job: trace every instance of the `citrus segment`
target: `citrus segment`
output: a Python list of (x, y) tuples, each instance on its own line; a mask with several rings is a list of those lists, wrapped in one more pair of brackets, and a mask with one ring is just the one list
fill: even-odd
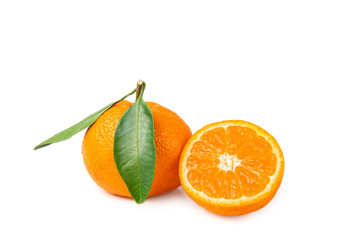
[(218, 171), (215, 175), (206, 182), (207, 183), (204, 189), (204, 193), (210, 197), (215, 198), (221, 198), (223, 193), (222, 185), (224, 180), (225, 174), (225, 172), (223, 171)]
[(216, 128), (211, 130), (211, 131), (204, 133), (201, 137), (201, 141), (205, 142), (211, 145), (214, 150), (215, 150), (217, 154), (223, 154), (226, 150), (226, 136), (225, 129), (221, 127), (222, 128)]
[(180, 179), (185, 192), (200, 205), (213, 212), (225, 215), (237, 215), (247, 213), (258, 209), (264, 206), (272, 199), (281, 183), (284, 169), (284, 162), (281, 150), (277, 142), (271, 135), (261, 128), (251, 123), (238, 120), (214, 123), (206, 126), (195, 133), (190, 139), (183, 150), (180, 162)]
[(243, 193), (242, 192), (242, 188), (241, 183), (238, 176), (232, 171), (228, 171), (225, 173), (224, 186), (224, 191), (223, 198), (226, 199), (236, 199), (242, 197)]
[(191, 150), (191, 154), (193, 155), (200, 156), (203, 158), (212, 158), (217, 157), (217, 154), (216, 149), (212, 148), (214, 147), (208, 143), (204, 141), (199, 141), (195, 142), (193, 147)]
[(192, 169), (204, 169), (212, 167), (216, 167), (219, 163), (220, 162), (218, 158), (212, 157), (214, 158), (201, 159), (201, 157), (196, 155), (189, 155), (188, 160), (186, 164), (187, 169), (191, 170)]
[(199, 191), (203, 191), (205, 186), (207, 186), (209, 181), (218, 171), (217, 167), (213, 167), (209, 168), (194, 170), (189, 171), (187, 174), (188, 179), (193, 187)]
[(264, 154), (260, 156), (255, 156), (251, 158), (246, 158), (245, 159), (243, 155), (237, 155), (238, 158), (243, 158), (242, 165), (253, 171), (255, 171), (266, 174), (266, 175), (271, 176), (275, 173), (277, 164), (277, 159), (275, 154), (273, 153), (267, 153), (269, 154)]
[(241, 166), (237, 168), (236, 168), (235, 172), (239, 178), (243, 187), (243, 195), (247, 197), (250, 197), (255, 195), (263, 191), (269, 182), (269, 177), (265, 176), (267, 175), (262, 175), (245, 167)]

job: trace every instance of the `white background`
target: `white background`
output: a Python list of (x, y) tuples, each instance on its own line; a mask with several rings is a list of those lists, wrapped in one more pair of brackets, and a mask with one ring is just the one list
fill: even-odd
[[(359, 239), (360, 129), (359, 125), (360, 35), (360, 1), (321, 1), (317, 0), (289, 1), (80, 1), (30, 1), (2, 0), (0, 4), (0, 102), (1, 108), (0, 129), (1, 151), (0, 162), (0, 239), (247, 239)], [(83, 165), (81, 151), (82, 132), (69, 140), (37, 151), (32, 150), (35, 145), (124, 95), (134, 88), (138, 79), (146, 81), (145, 100), (154, 101), (177, 112), (188, 124), (193, 132), (207, 124), (225, 119), (241, 119), (255, 123), (270, 132), (279, 142), (285, 157), (285, 173), (282, 184), (276, 196), (265, 208), (247, 215), (235, 217), (224, 217), (210, 213), (193, 203), (180, 188), (165, 195), (148, 199), (143, 205), (137, 205), (134, 201), (107, 194), (93, 182)]]

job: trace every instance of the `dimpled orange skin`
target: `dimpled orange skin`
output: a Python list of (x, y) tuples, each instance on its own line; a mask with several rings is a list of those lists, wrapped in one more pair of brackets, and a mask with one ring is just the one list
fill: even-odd
[[(131, 196), (124, 182), (118, 172), (116, 166), (113, 156), (113, 145), (114, 133), (118, 122), (123, 114), (133, 103), (123, 100), (112, 107), (102, 114), (98, 120), (88, 129), (84, 137), (82, 148), (84, 163), (88, 172), (97, 185), (108, 192), (117, 195), (131, 197)], [(155, 140), (156, 152), (156, 160), (154, 178), (151, 190), (148, 197), (154, 196), (168, 192), (180, 186), (180, 182), (178, 173), (179, 169), (179, 161), (183, 147), (192, 134), (190, 129), (186, 123), (175, 113), (168, 109), (156, 103), (150, 102), (146, 102), (152, 112), (154, 121)]]

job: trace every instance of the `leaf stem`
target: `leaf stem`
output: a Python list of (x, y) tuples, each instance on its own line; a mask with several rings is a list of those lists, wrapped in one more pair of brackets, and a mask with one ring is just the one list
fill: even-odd
[(146, 85), (144, 81), (140, 80), (137, 82), (136, 95), (136, 100), (140, 97), (142, 98), (144, 90)]

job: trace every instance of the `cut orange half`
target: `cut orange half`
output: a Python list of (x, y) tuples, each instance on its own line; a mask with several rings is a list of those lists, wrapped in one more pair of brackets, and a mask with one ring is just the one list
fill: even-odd
[(281, 183), (284, 171), (284, 160), (282, 152), (274, 137), (261, 128), (249, 122), (238, 120), (229, 120), (210, 124), (197, 131), (188, 141), (183, 150), (180, 161), (179, 171), (181, 183), (186, 193), (199, 205), (212, 212), (223, 215), (241, 215), (255, 211), (265, 206), (275, 195)]

